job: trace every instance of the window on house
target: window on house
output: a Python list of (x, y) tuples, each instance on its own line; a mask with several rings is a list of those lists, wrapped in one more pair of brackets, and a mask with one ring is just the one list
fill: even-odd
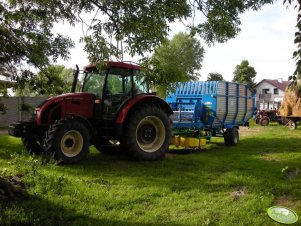
[(269, 93), (269, 89), (262, 89), (262, 94), (268, 94)]
[(274, 94), (278, 95), (279, 93), (279, 92), (278, 88), (274, 88)]

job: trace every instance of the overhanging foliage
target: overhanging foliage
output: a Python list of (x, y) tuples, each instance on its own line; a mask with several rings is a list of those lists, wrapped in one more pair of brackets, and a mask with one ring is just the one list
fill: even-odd
[[(224, 42), (236, 36), (240, 30), (240, 21), (239, 14), (249, 9), (258, 10), (261, 6), (274, 2), (270, 0), (255, 1), (251, 0), (244, 1), (240, 0), (234, 1), (204, 1), (198, 0), (190, 1), (182, 0), (178, 1), (138, 0), (107, 1), (93, 0), (56, 0), (52, 1), (34, 0), (9, 0), (0, 4), (0, 15), (2, 19), (0, 23), (0, 43), (3, 49), (0, 54), (0, 74), (7, 74), (16, 79), (21, 76), (26, 77), (33, 76), (23, 66), (28, 65), (40, 68), (59, 58), (67, 59), (69, 55), (69, 49), (74, 46), (70, 38), (52, 34), (53, 25), (58, 22), (64, 22), (74, 24), (81, 21), (88, 25), (88, 32), (81, 37), (85, 44), (85, 50), (89, 53), (89, 58), (92, 63), (99, 62), (113, 56), (121, 59), (123, 52), (127, 52), (131, 55), (137, 54), (142, 55), (146, 52), (152, 51), (157, 45), (163, 42), (169, 30), (169, 23), (177, 21), (184, 21), (188, 18), (192, 18), (191, 23), (187, 24), (193, 34), (198, 33), (207, 43)], [(96, 14), (91, 21), (83, 21), (82, 17), (83, 13)], [(198, 21), (194, 20), (196, 12), (201, 12), (204, 20)], [(118, 42), (111, 42), (112, 38)]]

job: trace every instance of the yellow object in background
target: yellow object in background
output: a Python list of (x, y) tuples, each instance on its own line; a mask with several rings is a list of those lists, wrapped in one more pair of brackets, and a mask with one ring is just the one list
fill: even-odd
[(204, 149), (206, 145), (206, 139), (204, 138), (186, 137), (184, 137), (177, 135), (172, 137), (171, 144), (176, 146), (177, 148), (178, 146), (185, 147), (187, 149), (191, 148), (195, 148)]
[(249, 127), (253, 127), (255, 124), (255, 122), (253, 118), (252, 117), (249, 121)]

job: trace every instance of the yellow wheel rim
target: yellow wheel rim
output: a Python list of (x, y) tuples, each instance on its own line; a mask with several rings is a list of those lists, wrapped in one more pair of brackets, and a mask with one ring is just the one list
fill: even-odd
[(143, 118), (138, 125), (136, 131), (136, 140), (139, 147), (144, 151), (149, 153), (157, 151), (163, 144), (166, 136), (165, 127), (161, 119), (155, 116), (148, 116), (144, 118)]
[(69, 157), (74, 157), (78, 155), (81, 151), (83, 147), (84, 144), (82, 135), (81, 134), (81, 133), (75, 130), (71, 130), (67, 132), (66, 132), (62, 138), (61, 141), (60, 145), (62, 153), (66, 156)]

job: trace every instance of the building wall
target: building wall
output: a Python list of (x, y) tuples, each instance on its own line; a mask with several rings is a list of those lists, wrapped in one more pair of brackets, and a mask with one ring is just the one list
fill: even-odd
[[(278, 108), (280, 104), (283, 99), (284, 95), (284, 91), (278, 89), (278, 94), (275, 95), (274, 92), (274, 88), (278, 88), (274, 86), (264, 81), (265, 82), (260, 83), (256, 88), (256, 104), (258, 109), (264, 110)], [(270, 92), (271, 96), (270, 100), (260, 100), (259, 98), (259, 94), (263, 94), (262, 91), (264, 89), (269, 89), (269, 94)]]
[[(7, 127), (12, 123), (18, 121), (27, 120), (31, 117), (32, 113), (33, 112), (23, 112), (19, 110), (19, 109), (21, 105), (22, 101), (21, 97), (13, 97), (5, 98), (1, 97), (1, 102), (4, 103), (7, 108), (7, 110), (6, 114), (0, 114), (0, 127)], [(49, 97), (24, 97), (24, 103), (28, 104), (34, 108), (35, 107), (40, 103), (48, 98)]]

